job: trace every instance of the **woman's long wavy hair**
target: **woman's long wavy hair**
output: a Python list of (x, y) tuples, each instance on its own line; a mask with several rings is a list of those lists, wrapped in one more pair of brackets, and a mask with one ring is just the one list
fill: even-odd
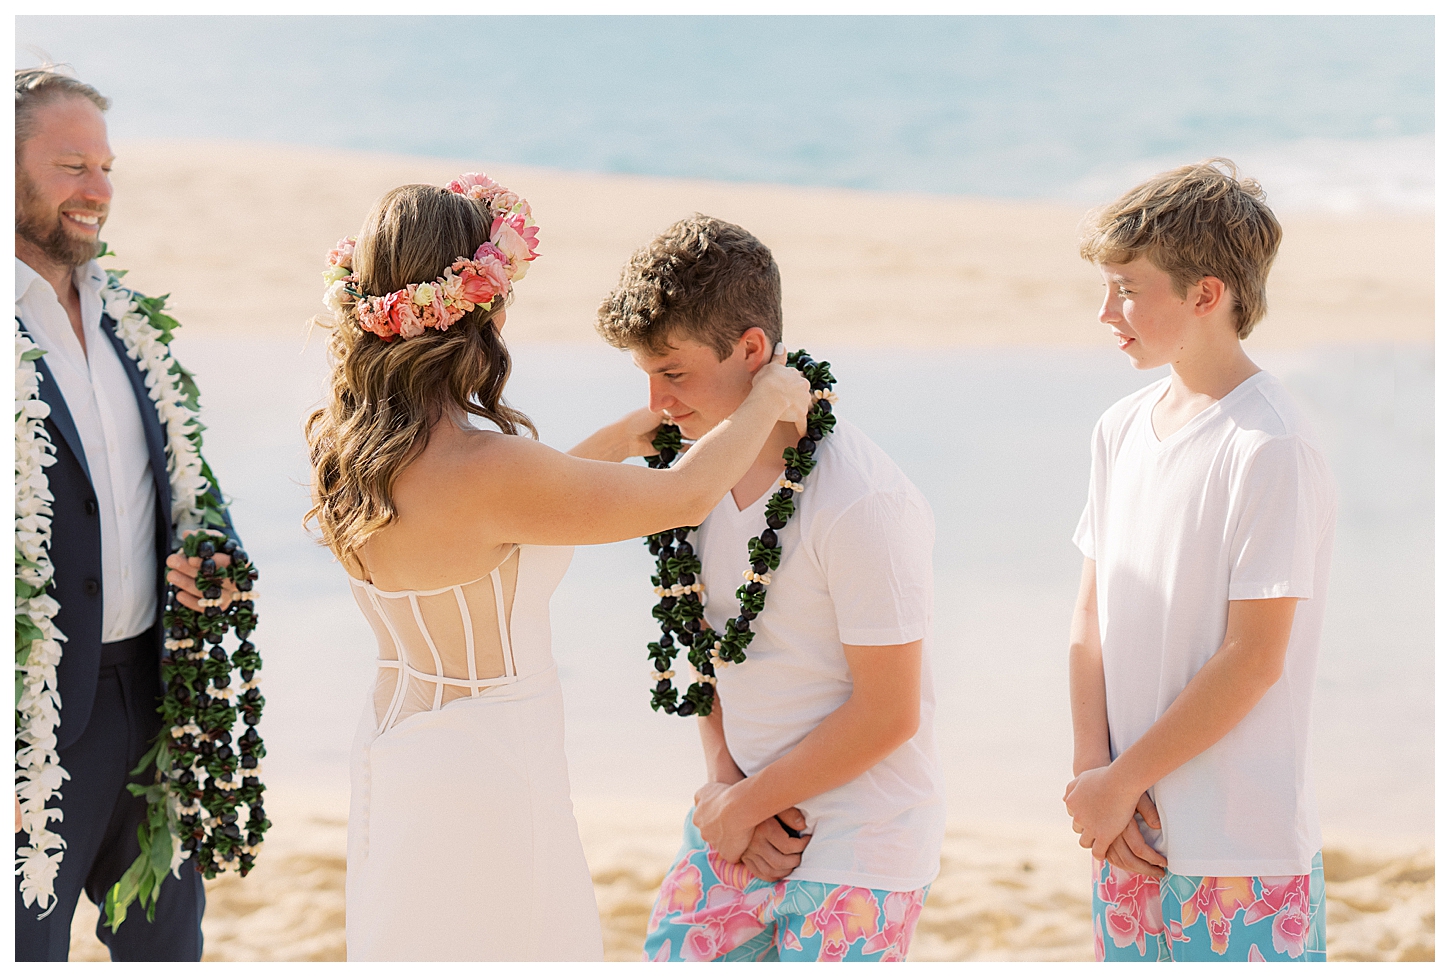
[[(504, 403), (503, 390), (511, 369), (511, 358), (492, 320), (504, 303), (496, 300), (491, 306), (476, 308), (446, 330), (426, 329), (422, 335), (388, 341), (362, 330), (350, 306), (341, 316), (315, 318), (317, 324), (330, 327), (331, 374), (327, 401), (309, 416), (305, 428), (313, 471), (313, 503), (303, 525), (316, 521), (322, 541), (348, 569), (362, 570), (361, 549), (368, 539), (396, 518), (393, 490), (397, 477), (426, 447), (432, 425), (451, 407), (489, 420), (505, 434), (538, 433), (527, 416)], [(414, 283), (432, 282), (458, 257), (471, 257), (488, 238), (492, 217), (486, 204), (435, 186), (407, 185), (389, 192), (373, 207), (358, 238), (353, 263), (360, 288), (366, 295), (384, 295)]]

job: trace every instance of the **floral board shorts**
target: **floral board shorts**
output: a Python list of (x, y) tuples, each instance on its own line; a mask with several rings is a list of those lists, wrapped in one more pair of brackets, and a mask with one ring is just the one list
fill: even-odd
[(773, 883), (755, 877), (744, 865), (725, 862), (703, 840), (687, 815), (683, 843), (675, 863), (662, 883), (649, 922), (644, 954), (646, 961), (904, 961), (929, 887), (900, 892), (806, 881), (785, 880)]
[(1315, 854), (1310, 875), (1270, 877), (1195, 877), (1167, 874), (1161, 880), (1123, 870), (1095, 860), (1093, 903), (1094, 950), (1097, 961), (1265, 961), (1322, 962), (1326, 960), (1325, 887), (1321, 854)]

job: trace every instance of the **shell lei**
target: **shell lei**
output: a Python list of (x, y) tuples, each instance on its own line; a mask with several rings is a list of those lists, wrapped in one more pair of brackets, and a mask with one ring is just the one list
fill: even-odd
[(51, 496), (44, 468), (55, 462), (55, 450), (43, 423), (51, 408), (39, 398), (39, 378), (34, 361), (44, 354), (28, 336), (17, 330), (15, 337), (15, 541), (16, 584), (15, 629), (16, 674), (15, 678), (17, 743), (15, 776), (22, 826), (30, 843), (16, 849), (16, 873), (20, 878), (20, 892), (25, 908), (37, 905), (47, 913), (54, 908), (54, 881), (61, 863), (65, 840), (49, 828), (49, 821), (62, 819), (62, 810), (47, 806), (69, 775), (59, 764), (56, 733), (60, 704), (55, 675), (65, 637), (53, 624), (60, 605), (47, 592), (55, 572), (47, 551), (51, 540)]
[[(782, 551), (778, 534), (795, 513), (794, 497), (814, 466), (816, 445), (835, 428), (833, 378), (828, 361), (815, 362), (803, 349), (787, 356), (787, 365), (796, 368), (810, 383), (813, 397), (805, 437), (782, 452), (786, 468), (765, 508), (767, 528), (747, 543), (749, 566), (742, 574), (746, 582), (736, 589), (741, 614), (727, 621), (723, 633), (718, 634), (704, 621), (705, 592), (699, 579), (703, 565), (687, 537), (699, 527), (682, 527), (643, 537), (657, 563), (657, 573), (651, 577), (659, 602), (652, 612), (662, 631), (659, 639), (647, 645), (648, 656), (653, 663), (651, 709), (681, 716), (709, 716), (713, 709), (717, 671), (746, 661), (745, 650), (753, 639), (752, 621), (763, 612), (772, 572), (779, 567)], [(651, 468), (667, 468), (681, 452), (682, 440), (678, 427), (665, 423), (651, 442), (659, 453), (646, 459)], [(698, 676), (681, 699), (672, 681), (676, 672), (670, 667), (679, 650), (675, 642), (688, 649), (688, 660)]]

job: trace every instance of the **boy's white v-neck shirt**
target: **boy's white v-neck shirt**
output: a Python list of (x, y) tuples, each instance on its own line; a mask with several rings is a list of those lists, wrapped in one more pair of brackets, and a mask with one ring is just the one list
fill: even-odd
[(1282, 675), (1240, 723), (1211, 747), (1165, 777), (1151, 789), (1164, 828), (1146, 838), (1167, 857), (1171, 873), (1194, 876), (1271, 876), (1308, 874), (1321, 841), (1310, 759), (1311, 707), (1324, 613), (1337, 504), (1335, 484), (1317, 442), (1279, 380), (1260, 371), (1161, 441), (1152, 428), (1152, 411), (1170, 383), (1167, 377), (1120, 401), (1103, 414), (1094, 431), (1089, 497), (1073, 542), (1096, 563), (1097, 599), (1112, 755), (1117, 757), (1148, 731), (1225, 639), (1229, 601), (1299, 597)]
[[(796, 499), (796, 512), (779, 535), (783, 558), (768, 587), (765, 610), (751, 625), (756, 636), (746, 650), (747, 662), (720, 670), (718, 684), (727, 745), (736, 763), (749, 777), (787, 753), (851, 696), (852, 684), (842, 645), (894, 645), (923, 640), (920, 724), (914, 737), (856, 779), (799, 804), (812, 838), (790, 879), (899, 891), (919, 889), (936, 878), (945, 822), (943, 794), (933, 728), (934, 698), (931, 664), (932, 556), (935, 528), (929, 503), (886, 454), (851, 423), (842, 420), (817, 448), (817, 463)], [(728, 493), (695, 534), (706, 593), (705, 619), (718, 632), (740, 612), (735, 590), (744, 583), (748, 540), (766, 528), (764, 506), (775, 487), (741, 511)]]

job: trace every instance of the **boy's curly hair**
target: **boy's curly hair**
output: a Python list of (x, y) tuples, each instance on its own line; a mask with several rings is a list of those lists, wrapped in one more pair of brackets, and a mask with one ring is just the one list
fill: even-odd
[(1228, 159), (1216, 158), (1161, 173), (1127, 192), (1115, 202), (1087, 215), (1080, 243), (1080, 256), (1095, 263), (1125, 264), (1143, 256), (1169, 275), (1181, 297), (1191, 285), (1210, 275), (1223, 281), (1231, 294), (1238, 336), (1245, 339), (1267, 311), (1266, 280), (1282, 238), (1282, 228), (1265, 201), (1266, 196), (1258, 181), (1239, 176), (1236, 165)]
[(635, 252), (623, 270), (619, 284), (598, 309), (596, 329), (607, 342), (620, 349), (640, 349), (659, 356), (671, 349), (671, 340), (683, 337), (711, 347), (722, 361), (728, 358), (743, 333), (754, 326), (762, 329), (772, 346), (781, 340), (782, 328), (780, 273), (768, 247), (740, 226), (698, 213), (674, 224), (650, 243)]

